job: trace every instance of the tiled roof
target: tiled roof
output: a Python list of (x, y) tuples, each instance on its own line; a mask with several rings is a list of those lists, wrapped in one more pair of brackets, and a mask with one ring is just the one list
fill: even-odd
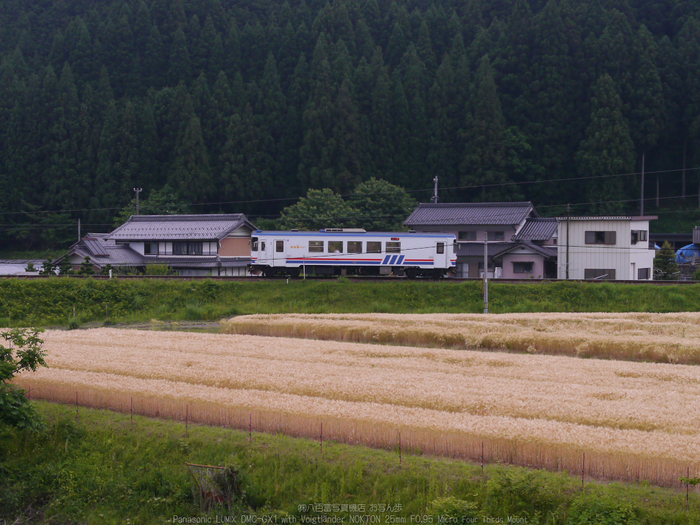
[(432, 225), (436, 226), (449, 225), (516, 225), (521, 223), (530, 216), (536, 213), (531, 202), (501, 202), (499, 203), (421, 203), (403, 224), (409, 227), (425, 226)]
[(113, 266), (139, 266), (144, 265), (143, 256), (133, 250), (127, 246), (115, 244), (107, 239), (108, 234), (89, 234), (70, 248), (69, 254), (75, 254), (82, 257), (89, 256), (92, 263), (98, 266), (105, 266), (109, 264)]
[(556, 218), (528, 218), (525, 224), (517, 234), (513, 238), (513, 240), (520, 241), (538, 241), (542, 242), (550, 240), (557, 230), (558, 222)]
[[(501, 243), (488, 243), (488, 258), (497, 257), (516, 250), (520, 247), (523, 247), (538, 253), (544, 257), (549, 258), (557, 256), (557, 250), (556, 246), (550, 247), (539, 246), (529, 242), (505, 242)], [(480, 242), (468, 242), (464, 243), (458, 242), (456, 253), (457, 257), (478, 257), (483, 258), (484, 252), (484, 244)]]
[(255, 227), (246, 219), (244, 214), (213, 214), (211, 215), (149, 215), (131, 216), (127, 222), (109, 234), (108, 239), (118, 241), (142, 241), (197, 240), (219, 240), (225, 237), (230, 233), (244, 225), (254, 231)]

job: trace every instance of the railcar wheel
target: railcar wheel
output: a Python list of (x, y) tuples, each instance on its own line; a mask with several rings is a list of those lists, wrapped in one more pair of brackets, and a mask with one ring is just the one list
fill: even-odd
[(406, 268), (405, 271), (406, 277), (410, 279), (415, 279), (419, 274), (419, 270), (416, 268)]

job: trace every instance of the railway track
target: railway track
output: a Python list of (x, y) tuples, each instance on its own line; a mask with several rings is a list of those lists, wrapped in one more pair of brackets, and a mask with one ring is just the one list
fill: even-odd
[[(220, 281), (261, 282), (282, 281), (291, 282), (307, 280), (328, 281), (342, 279), (352, 282), (431, 282), (448, 284), (457, 284), (465, 282), (481, 282), (481, 278), (443, 278), (439, 279), (423, 278), (410, 279), (406, 277), (384, 276), (321, 276), (293, 277), (280, 276), (274, 277), (259, 277), (255, 276), (245, 277), (219, 276), (157, 276), (135, 275), (121, 275), (113, 279), (128, 280), (173, 280), (190, 281), (209, 280)], [(603, 283), (610, 283), (665, 286), (674, 285), (685, 285), (700, 284), (700, 281), (687, 280), (679, 281), (611, 280), (568, 280), (572, 282), (588, 283), (592, 285)], [(489, 279), (489, 283), (504, 284), (543, 284), (561, 282), (566, 282), (566, 280), (552, 279)], [(3, 280), (44, 280), (57, 277), (49, 276), (25, 275), (0, 276)], [(88, 276), (76, 275), (60, 277), (71, 279), (82, 279), (109, 280), (110, 276), (102, 275), (92, 275)]]

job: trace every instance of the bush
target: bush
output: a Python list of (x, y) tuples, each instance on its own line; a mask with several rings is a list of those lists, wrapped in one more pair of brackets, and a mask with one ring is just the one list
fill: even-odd
[(567, 522), (567, 525), (638, 525), (640, 522), (641, 514), (638, 508), (627, 502), (615, 501), (608, 499), (603, 499), (598, 495), (595, 496), (587, 494), (574, 501), (569, 510)]

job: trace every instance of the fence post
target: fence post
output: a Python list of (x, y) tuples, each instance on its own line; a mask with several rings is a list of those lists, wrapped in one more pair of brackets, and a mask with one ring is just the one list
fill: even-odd
[(75, 401), (76, 407), (76, 423), (79, 419), (79, 414), (78, 410), (79, 408), (78, 397), (78, 393), (76, 390), (76, 403)]
[(130, 423), (133, 427), (133, 397), (131, 397), (130, 414)]
[(583, 455), (582, 470), (582, 477), (581, 475), (582, 483), (582, 488), (584, 487), (585, 473), (585, 460), (586, 456), (584, 451)]
[(252, 442), (252, 413), (250, 413), (249, 416), (249, 442)]
[(187, 403), (186, 408), (186, 430), (185, 435), (188, 436), (188, 430), (189, 412), (189, 406)]
[(484, 473), (484, 443), (482, 440), (481, 445), (481, 469), (482, 479), (483, 481)]
[(321, 455), (323, 452), (323, 424), (321, 420), (320, 431), (320, 441)]
[(399, 463), (402, 464), (402, 447), (401, 434), (399, 430), (398, 435), (398, 445), (399, 459)]

